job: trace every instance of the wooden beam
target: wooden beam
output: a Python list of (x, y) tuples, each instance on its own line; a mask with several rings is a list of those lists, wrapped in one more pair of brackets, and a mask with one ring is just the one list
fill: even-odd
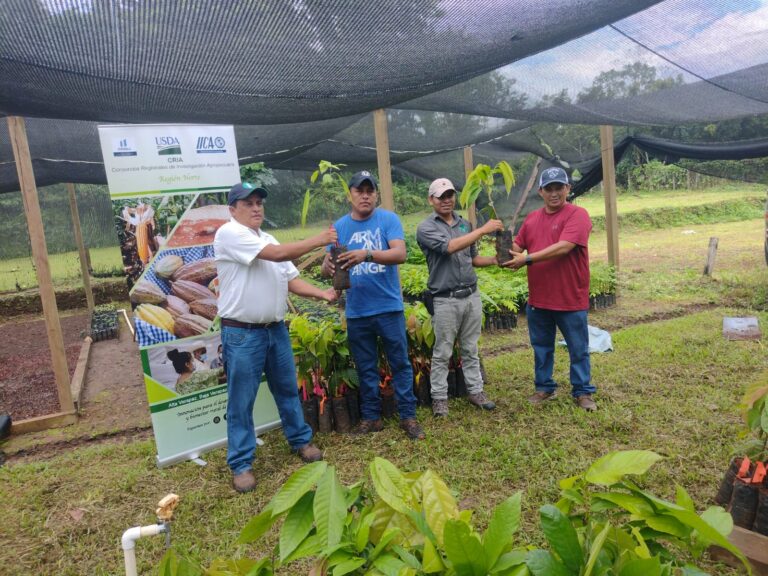
[(7, 119), (12, 147), (16, 164), (30, 240), (45, 320), (47, 334), (58, 395), (60, 410), (64, 413), (74, 412), (74, 406), (71, 395), (69, 374), (63, 338), (51, 275), (40, 207), (24, 121), (22, 117), (10, 116)]
[(309, 253), (301, 263), (297, 266), (297, 270), (301, 271), (305, 269), (323, 259), (326, 253), (325, 247), (321, 247), (312, 252)]
[(536, 183), (539, 168), (542, 162), (542, 158), (538, 157), (532, 168), (528, 181), (521, 195), (510, 222), (508, 229), (514, 233), (519, 216), (527, 201), (528, 196)]
[(91, 337), (85, 337), (70, 385), (71, 395), (77, 411), (79, 412), (81, 408), (81, 396), (87, 370), (87, 367), (92, 341)]
[(75, 185), (71, 183), (66, 184), (69, 197), (69, 201), (75, 240), (78, 247), (82, 279), (87, 303), (88, 311), (92, 312), (95, 304), (92, 290), (90, 282), (89, 263), (83, 239), (75, 191)]
[(43, 431), (49, 429), (67, 426), (77, 422), (77, 414), (72, 410), (71, 412), (62, 412), (23, 420), (16, 422), (12, 422), (11, 431), (12, 435)]
[(388, 210), (395, 211), (393, 194), (388, 133), (387, 117), (385, 109), (378, 109), (373, 111), (376, 149), (379, 175), (379, 191), (381, 199), (381, 206)]
[[(463, 150), (465, 181), (468, 179), (470, 174), (474, 168), (473, 152), (471, 147), (467, 146)], [(476, 205), (473, 203), (468, 207), (467, 212), (468, 219), (474, 229), (477, 225)]]
[(714, 268), (716, 255), (718, 246), (718, 237), (710, 237), (708, 251), (707, 259), (704, 270), (703, 274), (707, 276), (711, 276)]
[(600, 132), (601, 151), (603, 171), (603, 186), (605, 205), (605, 216), (608, 258), (610, 264), (619, 270), (618, 222), (615, 175), (613, 127), (608, 125), (600, 125)]

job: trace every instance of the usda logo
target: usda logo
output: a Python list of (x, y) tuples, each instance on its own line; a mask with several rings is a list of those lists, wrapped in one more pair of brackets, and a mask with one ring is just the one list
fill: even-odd
[(157, 146), (158, 154), (162, 156), (167, 155), (181, 155), (181, 147), (178, 138), (171, 136), (162, 136), (160, 137), (155, 137), (155, 141)]
[(226, 143), (224, 138), (220, 136), (212, 137), (214, 136), (198, 136), (196, 144), (196, 154), (226, 153)]

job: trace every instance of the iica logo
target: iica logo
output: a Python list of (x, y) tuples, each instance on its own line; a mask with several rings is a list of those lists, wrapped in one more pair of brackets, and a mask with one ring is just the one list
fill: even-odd
[(137, 156), (137, 152), (134, 144), (132, 139), (127, 138), (123, 138), (118, 140), (113, 140), (113, 157), (120, 157)]
[(178, 138), (171, 136), (162, 136), (158, 137), (155, 137), (158, 153), (158, 155), (179, 155), (182, 153)]
[(196, 149), (196, 154), (226, 153), (226, 142), (224, 138), (220, 136), (200, 136), (197, 138)]

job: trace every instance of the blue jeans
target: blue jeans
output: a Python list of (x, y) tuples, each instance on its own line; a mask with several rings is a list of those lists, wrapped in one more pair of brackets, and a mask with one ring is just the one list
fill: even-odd
[(259, 329), (250, 329), (222, 326), (221, 340), (226, 367), (228, 393), (227, 416), (227, 432), (228, 440), (227, 463), (235, 475), (250, 470), (254, 458), (256, 446), (253, 417), (253, 408), (262, 377), (266, 373), (267, 384), (274, 398), (280, 417), (284, 434), (291, 448), (295, 450), (309, 443), (312, 438), (311, 428), (304, 420), (299, 398), (295, 367), (290, 338), (286, 325), (282, 322), (269, 328)]
[(534, 352), (535, 386), (536, 391), (545, 392), (554, 392), (557, 386), (552, 377), (554, 366), (554, 359), (556, 328), (559, 328), (566, 342), (570, 358), (570, 379), (573, 397), (596, 393), (596, 388), (591, 383), (591, 372), (589, 350), (589, 336), (586, 310), (576, 311), (557, 311), (537, 308), (527, 305), (526, 310), (529, 335)]
[(347, 320), (348, 344), (357, 368), (360, 384), (360, 408), (362, 420), (376, 420), (381, 417), (380, 378), (378, 363), (378, 338), (381, 338), (387, 359), (392, 372), (392, 383), (395, 393), (399, 415), (401, 419), (415, 418), (416, 399), (413, 390), (413, 373), (408, 354), (404, 312), (391, 312), (360, 318), (351, 318)]

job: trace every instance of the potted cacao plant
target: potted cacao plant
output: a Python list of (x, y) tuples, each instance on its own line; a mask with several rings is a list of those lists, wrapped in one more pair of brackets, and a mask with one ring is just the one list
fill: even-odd
[[(511, 192), (512, 188), (515, 184), (515, 178), (511, 166), (505, 161), (501, 161), (493, 168), (485, 164), (478, 164), (468, 176), (459, 198), (460, 204), (464, 210), (469, 206), (474, 204), (481, 193), (485, 192), (489, 203), (482, 210), (489, 219), (499, 219), (494, 205), (495, 185), (495, 178), (498, 174), (502, 177), (507, 197)], [(509, 252), (512, 248), (513, 242), (513, 230), (507, 229), (503, 231), (496, 232), (496, 255), (499, 266), (511, 259)]]
[[(310, 178), (311, 185), (305, 192), (301, 215), (301, 227), (305, 227), (311, 202), (314, 198), (323, 197), (332, 202), (351, 198), (349, 188), (341, 173), (341, 169), (345, 164), (333, 164), (322, 159)], [(337, 243), (331, 250), (330, 254), (335, 268), (333, 279), (333, 288), (338, 291), (350, 288), (349, 270), (340, 268), (337, 264), (337, 258), (347, 250), (347, 246), (342, 246)]]

